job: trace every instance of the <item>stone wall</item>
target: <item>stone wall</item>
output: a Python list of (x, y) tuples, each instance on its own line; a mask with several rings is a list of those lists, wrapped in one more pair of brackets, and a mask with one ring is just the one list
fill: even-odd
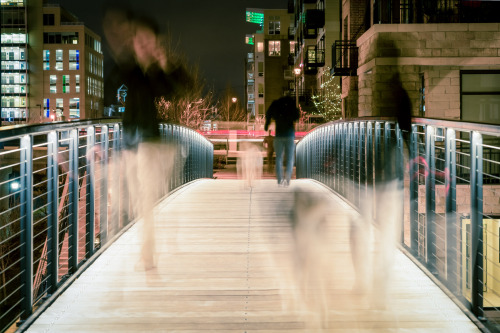
[[(387, 24), (378, 24), (373, 26), (358, 39), (359, 56), (358, 77), (359, 83), (359, 116), (394, 116), (397, 111), (387, 105), (391, 87), (388, 81), (392, 74), (399, 73), (401, 84), (408, 94), (412, 103), (412, 115), (446, 119), (460, 119), (460, 70), (483, 70), (500, 69), (500, 23), (472, 23), (470, 24), (407, 24), (403, 25)], [(425, 94), (425, 113), (420, 112), (422, 80), (422, 75), (424, 80)]]

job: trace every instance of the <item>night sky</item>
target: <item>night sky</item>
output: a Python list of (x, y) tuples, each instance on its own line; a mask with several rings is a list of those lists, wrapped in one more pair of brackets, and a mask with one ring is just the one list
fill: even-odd
[[(242, 98), (244, 91), (244, 58), (250, 47), (244, 43), (245, 35), (256, 32), (258, 25), (245, 22), (245, 8), (282, 9), (287, 9), (288, 0), (217, 0), (213, 1), (205, 0), (129, 0), (130, 7), (157, 20), (160, 25), (162, 34), (169, 31), (178, 50), (187, 56), (190, 65), (199, 65), (201, 73), (206, 80), (208, 86), (213, 86), (216, 94), (222, 93), (229, 84)], [(67, 0), (53, 0), (52, 3), (58, 3), (75, 15), (90, 28), (103, 37), (103, 50), (105, 58), (105, 77), (113, 63), (108, 57), (109, 53), (102, 31), (102, 7), (105, 1), (101, 0), (87, 0), (83, 1)], [(115, 92), (106, 90), (106, 94), (115, 94)], [(286, 27), (282, 27), (282, 31), (286, 31)]]

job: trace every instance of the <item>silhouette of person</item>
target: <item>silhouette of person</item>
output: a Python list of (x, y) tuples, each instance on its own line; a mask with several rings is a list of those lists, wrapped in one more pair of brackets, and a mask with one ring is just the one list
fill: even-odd
[[(272, 120), (274, 120), (276, 125), (276, 132), (274, 142), (274, 147), (276, 154), (276, 173), (278, 184), (281, 186), (288, 186), (293, 172), (295, 147), (294, 138), (295, 140), (295, 121), (299, 119), (299, 111), (295, 105), (294, 99), (289, 96), (284, 96), (272, 102), (266, 113), (265, 131), (267, 131)], [(286, 170), (283, 176), (283, 161), (285, 161)]]
[(271, 130), (269, 130), (268, 134), (269, 135), (264, 138), (263, 144), (266, 149), (267, 155), (267, 169), (269, 173), (272, 173), (273, 167), (274, 144), (274, 138), (271, 134)]
[(160, 186), (172, 171), (175, 148), (165, 146), (161, 147), (159, 121), (156, 102), (159, 97), (172, 98), (185, 91), (190, 83), (190, 78), (183, 67), (167, 62), (166, 50), (160, 45), (158, 27), (155, 22), (145, 17), (131, 17), (129, 22), (120, 21), (120, 27), (126, 29), (127, 34), (122, 41), (127, 44), (120, 49), (116, 44), (115, 49), (129, 52), (130, 56), (123, 57), (127, 60), (121, 68), (121, 77), (128, 90), (122, 122), (123, 126), (123, 132), (122, 141), (124, 149), (123, 153), (131, 200), (135, 216), (140, 215), (143, 219), (143, 239), (141, 253), (141, 258), (146, 270), (155, 267), (156, 257), (154, 231), (155, 220), (153, 210), (160, 193)]

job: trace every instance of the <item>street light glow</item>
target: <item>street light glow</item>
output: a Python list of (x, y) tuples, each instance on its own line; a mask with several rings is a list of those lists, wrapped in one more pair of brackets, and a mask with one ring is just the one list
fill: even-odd
[(15, 182), (11, 182), (11, 189), (15, 191), (17, 191), (20, 187), (20, 183), (17, 181), (13, 181)]
[(237, 98), (236, 97), (232, 97), (232, 102), (235, 103), (237, 102)]
[(301, 73), (301, 68), (294, 68), (294, 72), (296, 75), (300, 75)]

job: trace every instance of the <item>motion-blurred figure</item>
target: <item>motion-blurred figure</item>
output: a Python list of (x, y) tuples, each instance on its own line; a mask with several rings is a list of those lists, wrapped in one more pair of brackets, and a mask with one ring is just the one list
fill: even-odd
[[(295, 121), (299, 119), (299, 111), (295, 105), (295, 101), (289, 96), (284, 96), (272, 102), (266, 113), (265, 131), (267, 131), (272, 120), (274, 120), (276, 125), (276, 130), (274, 142), (274, 147), (276, 154), (276, 173), (278, 184), (282, 186), (289, 186), (293, 170), (294, 163), (295, 145), (294, 141), (295, 137), (295, 129), (294, 125)], [(283, 157), (284, 157), (286, 168), (285, 173), (283, 176)]]
[[(156, 100), (160, 97), (170, 98), (183, 92), (189, 84), (189, 77), (183, 68), (167, 61), (166, 51), (159, 43), (159, 30), (155, 22), (145, 17), (134, 17), (126, 10), (117, 10), (109, 9), (105, 17), (110, 18), (110, 22), (106, 22), (104, 26), (107, 38), (117, 38), (108, 42), (113, 49), (120, 73), (120, 77), (128, 89), (123, 118), (123, 154), (126, 170), (127, 180), (135, 217), (139, 215), (143, 218), (143, 238), (141, 256), (145, 270), (155, 267), (154, 208), (160, 194), (160, 185), (169, 178), (172, 172), (176, 148), (171, 146), (161, 145)], [(120, 39), (120, 32), (124, 34)]]
[(257, 181), (262, 178), (263, 160), (261, 151), (256, 145), (249, 142), (243, 141), (240, 145), (240, 150), (242, 154), (237, 161), (237, 169), (238, 177), (244, 181), (244, 187), (249, 188), (254, 187)]
[[(411, 101), (400, 80), (399, 73), (395, 72), (383, 87), (390, 87), (390, 91), (386, 95), (390, 97), (383, 101), (383, 108), (396, 116), (399, 129), (402, 130), (402, 141), (403, 147), (399, 147), (396, 138), (392, 137), (389, 141), (389, 146), (383, 149), (384, 156), (377, 156), (383, 161), (382, 168), (375, 169), (375, 185), (366, 189), (366, 198), (361, 204), (362, 216), (354, 218), (351, 222), (350, 238), (353, 263), (356, 274), (356, 281), (353, 290), (363, 294), (370, 294), (371, 304), (374, 308), (383, 309), (387, 306), (388, 290), (397, 245), (400, 241), (403, 218), (403, 180), (403, 174), (406, 148), (411, 128)], [(375, 239), (372, 244), (370, 239)]]
[(327, 255), (327, 243), (325, 235), (326, 225), (326, 216), (328, 207), (328, 203), (326, 199), (315, 193), (302, 190), (299, 188), (294, 190), (293, 195), (293, 206), (291, 214), (292, 233), (294, 242), (293, 259), (295, 263), (294, 276), (296, 283), (297, 300), (301, 306), (308, 310), (313, 312), (323, 327), (326, 323), (328, 306), (327, 305), (327, 281), (331, 271), (330, 267), (326, 263)]
[(268, 135), (264, 138), (263, 143), (264, 148), (266, 149), (267, 157), (267, 169), (268, 173), (272, 173), (273, 171), (274, 161), (274, 138), (271, 134), (271, 130), (269, 130)]

